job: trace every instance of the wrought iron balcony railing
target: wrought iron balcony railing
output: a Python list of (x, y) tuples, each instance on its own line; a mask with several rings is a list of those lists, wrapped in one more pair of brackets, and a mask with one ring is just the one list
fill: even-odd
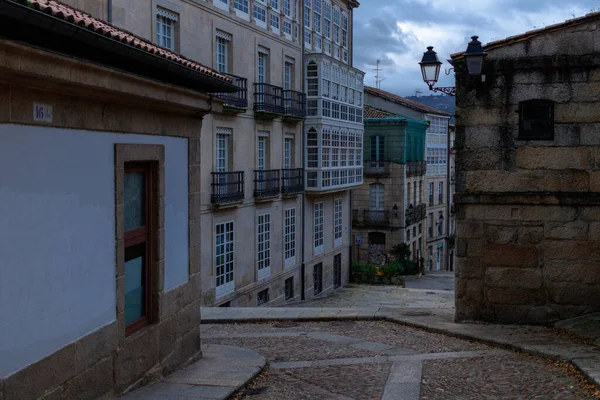
[(212, 189), (211, 202), (214, 204), (223, 204), (244, 200), (244, 171), (239, 171), (237, 172), (212, 172)]
[(265, 198), (278, 196), (280, 192), (280, 170), (254, 170), (254, 198)]
[(363, 210), (363, 218), (364, 224), (368, 226), (379, 227), (386, 227), (390, 225), (390, 218), (388, 210), (381, 211), (367, 210)]
[(283, 98), (283, 89), (280, 87), (264, 83), (254, 83), (254, 112), (261, 113), (283, 115), (284, 113)]
[(302, 193), (304, 190), (304, 171), (301, 167), (296, 169), (282, 169), (282, 194), (287, 195)]
[(233, 84), (239, 88), (238, 92), (232, 93), (218, 93), (216, 96), (221, 99), (225, 100), (225, 106), (243, 111), (247, 109), (248, 105), (247, 92), (247, 80), (248, 79), (232, 75), (228, 75), (233, 79)]
[(366, 161), (364, 167), (364, 176), (373, 176), (377, 177), (388, 176), (390, 175), (390, 163), (386, 161)]
[(414, 161), (416, 162), (411, 162), (407, 163), (407, 176), (411, 177), (412, 176), (424, 175), (425, 174), (427, 169), (427, 165), (425, 161)]
[(426, 204), (421, 204), (415, 207), (409, 207), (405, 212), (405, 225), (408, 226), (418, 222), (425, 219), (426, 213)]
[(283, 90), (284, 106), (284, 114), (286, 117), (299, 118), (306, 118), (306, 94), (292, 90)]

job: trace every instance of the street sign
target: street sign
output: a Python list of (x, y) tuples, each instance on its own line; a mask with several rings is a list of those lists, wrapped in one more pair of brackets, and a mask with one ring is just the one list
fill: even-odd
[(361, 245), (361, 236), (357, 236), (356, 235), (355, 240), (356, 245)]

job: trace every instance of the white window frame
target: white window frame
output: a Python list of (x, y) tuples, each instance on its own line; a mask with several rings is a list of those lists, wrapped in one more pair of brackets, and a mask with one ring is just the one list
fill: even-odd
[(315, 202), (314, 205), (314, 233), (313, 237), (314, 241), (314, 255), (318, 255), (324, 252), (324, 202)]
[(268, 278), (271, 274), (271, 266), (270, 262), (271, 258), (270, 250), (271, 234), (271, 218), (269, 213), (257, 215), (257, 270), (258, 280), (262, 280)]
[(285, 38), (289, 40), (292, 40), (292, 29), (293, 23), (292, 25), (292, 20), (286, 17), (283, 20), (283, 33)]
[(284, 215), (284, 267), (287, 268), (294, 266), (296, 263), (296, 208), (290, 208), (285, 210)]
[(293, 142), (293, 138), (291, 137), (285, 137), (284, 140), (284, 153), (283, 168), (286, 169), (292, 169), (292, 160)]
[(272, 32), (278, 35), (280, 34), (280, 30), (281, 20), (279, 12), (275, 11), (270, 11), (269, 14), (269, 24), (271, 28)]
[(263, 50), (259, 47), (257, 58), (257, 83), (267, 83), (267, 77), (268, 71), (267, 67), (269, 58), (269, 54)]
[[(234, 276), (235, 268), (234, 262), (235, 256), (235, 250), (234, 221), (229, 221), (215, 224), (215, 272), (216, 298), (222, 297), (234, 292), (235, 288), (235, 280)], [(220, 267), (224, 268), (221, 274), (217, 273)], [(223, 283), (219, 284), (219, 278), (223, 278)]]
[(216, 130), (215, 157), (215, 172), (228, 172), (229, 168), (229, 149), (232, 132), (232, 129), (228, 128), (219, 128), (219, 126)]
[(215, 49), (215, 68), (218, 72), (223, 73), (229, 73), (229, 50), (231, 38), (231, 35), (225, 33), (217, 30)]
[(263, 133), (259, 133), (257, 140), (257, 154), (256, 169), (262, 171), (266, 170), (267, 158), (268, 138), (268, 134)]
[[(157, 8), (156, 13), (156, 44), (171, 51), (175, 51), (176, 41), (176, 25), (178, 22), (178, 18), (177, 14), (161, 8)], [(166, 31), (168, 27), (169, 32)]]
[(370, 211), (384, 211), (385, 191), (385, 186), (380, 183), (375, 183), (370, 185), (369, 208)]
[(225, 11), (229, 12), (229, 1), (227, 0), (213, 0), (213, 5)]
[(343, 219), (343, 198), (335, 198), (334, 201), (334, 247), (338, 247), (338, 246), (342, 245), (343, 239), (343, 233), (342, 229)]
[[(253, 6), (253, 13), (254, 21), (256, 25), (265, 29), (267, 28), (267, 20), (268, 14), (267, 10), (265, 6), (261, 5), (255, 1), (254, 5)], [(262, 19), (264, 16), (264, 20)]]
[(249, 21), (250, 5), (250, 4), (249, 0), (233, 0), (234, 4), (234, 9), (237, 16), (244, 19)]

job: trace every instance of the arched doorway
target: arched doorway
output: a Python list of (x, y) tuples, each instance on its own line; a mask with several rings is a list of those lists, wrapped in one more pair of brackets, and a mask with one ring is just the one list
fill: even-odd
[(384, 265), (386, 262), (386, 253), (385, 249), (386, 245), (386, 234), (382, 232), (369, 232), (368, 237), (368, 263), (376, 265)]

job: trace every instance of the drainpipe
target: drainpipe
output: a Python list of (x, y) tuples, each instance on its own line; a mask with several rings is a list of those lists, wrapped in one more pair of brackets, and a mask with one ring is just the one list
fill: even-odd
[[(302, 142), (301, 149), (301, 156), (304, 179), (305, 192), (301, 195), (302, 207), (301, 205), (302, 215), (302, 219), (301, 252), (301, 300), (305, 301), (305, 272), (306, 268), (305, 261), (305, 227), (307, 219), (305, 215), (306, 192), (305, 151), (304, 138), (305, 140), (305, 123), (303, 119), (301, 123), (301, 138)], [(301, 57), (301, 66), (302, 88), (303, 93), (307, 94), (306, 87), (306, 80), (304, 76), (305, 55), (304, 42), (304, 23), (303, 2), (300, 0), (299, 5), (300, 9), (299, 14), (302, 15), (302, 21), (299, 30), (301, 33), (300, 37)]]
[(446, 238), (445, 242), (446, 258), (446, 271), (449, 271), (450, 265), (450, 251), (449, 247), (450, 227), (450, 201), (451, 197), (450, 192), (451, 183), (450, 168), (450, 138), (449, 123), (450, 119), (448, 119), (447, 150), (447, 180), (446, 195), (447, 199), (446, 208)]
[(113, 7), (113, 3), (112, 0), (107, 0), (107, 7), (108, 11), (107, 16), (107, 22), (110, 24), (112, 24), (113, 20), (112, 12)]

